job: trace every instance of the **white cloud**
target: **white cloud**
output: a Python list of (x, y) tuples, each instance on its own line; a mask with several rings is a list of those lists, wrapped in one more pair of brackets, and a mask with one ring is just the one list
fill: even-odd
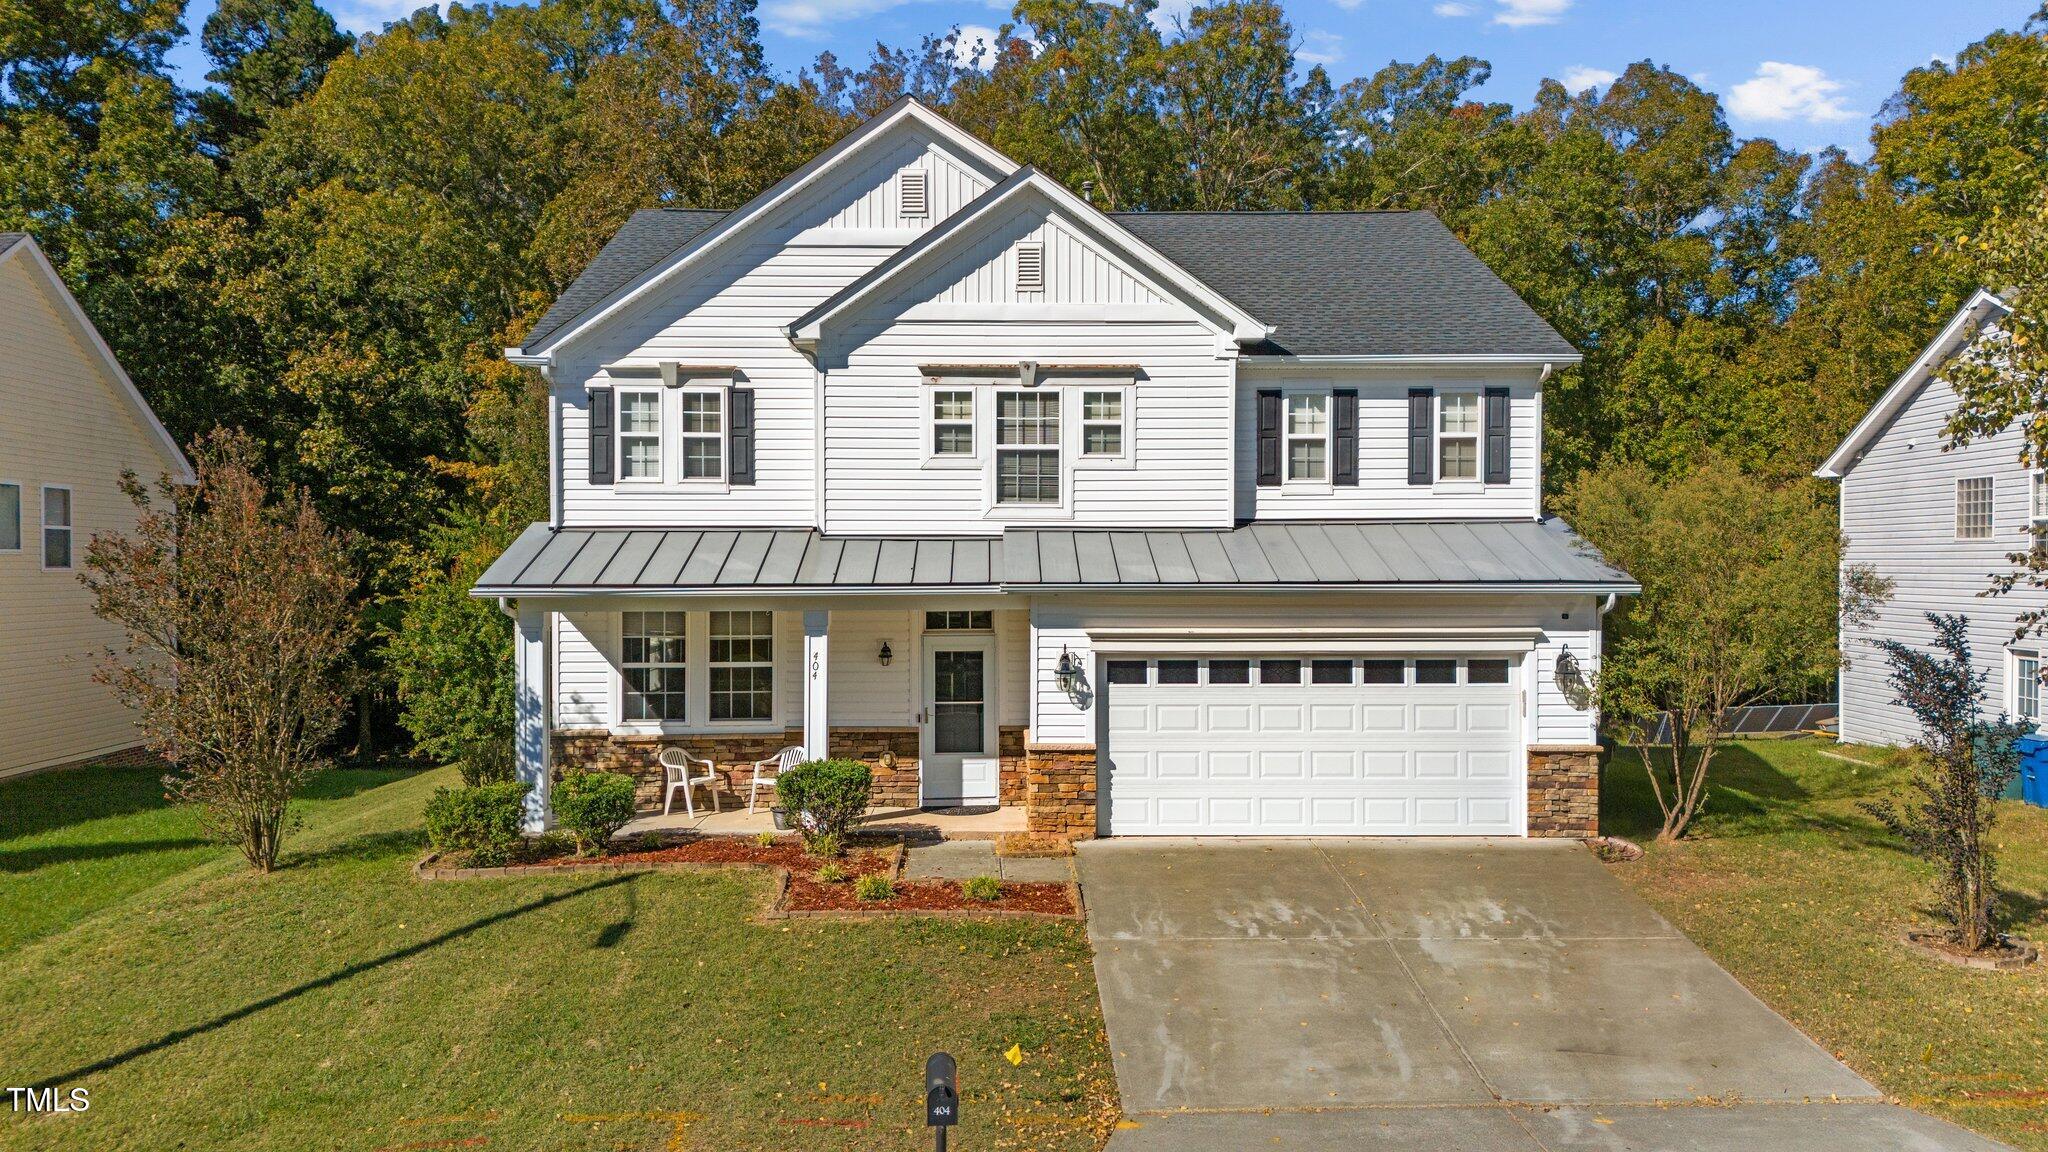
[(1845, 88), (1841, 82), (1831, 79), (1819, 68), (1766, 60), (1760, 64), (1754, 77), (1734, 86), (1728, 94), (1728, 107), (1735, 116), (1749, 120), (1826, 122), (1856, 119), (1857, 114), (1842, 104), (1838, 94)]
[(416, 0), (339, 0), (328, 6), (337, 24), (345, 30), (355, 33), (373, 33), (381, 31), (386, 24), (404, 19), (422, 8), (430, 7), (439, 8), (439, 4)]
[(786, 35), (804, 38), (823, 38), (832, 26), (871, 16), (900, 7), (910, 0), (764, 0), (759, 10), (761, 20), (766, 27)]
[(1333, 65), (1342, 59), (1342, 37), (1326, 31), (1313, 30), (1306, 33), (1302, 44), (1296, 53), (1297, 59), (1310, 64)]
[(1473, 10), (1470, 5), (1456, 0), (1445, 0), (1434, 5), (1433, 12), (1438, 16), (1448, 18), (1466, 17), (1472, 14)]
[(999, 37), (998, 31), (990, 26), (971, 24), (963, 24), (958, 27), (954, 50), (957, 65), (964, 68), (977, 66), (974, 60), (977, 43), (981, 46), (981, 57), (978, 67), (986, 72), (993, 64)]
[(1347, 11), (1355, 10), (1363, 5), (1364, 0), (1333, 0), (1337, 7)]
[(1564, 87), (1575, 94), (1589, 88), (1604, 88), (1619, 78), (1619, 73), (1609, 70), (1579, 65), (1567, 69), (1561, 78)]
[(1493, 18), (1494, 23), (1511, 27), (1521, 27), (1557, 23), (1571, 6), (1574, 0), (1499, 0), (1500, 9)]

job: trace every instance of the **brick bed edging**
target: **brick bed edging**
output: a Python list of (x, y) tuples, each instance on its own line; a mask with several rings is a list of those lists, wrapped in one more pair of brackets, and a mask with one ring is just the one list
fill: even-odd
[[(1065, 886), (1073, 911), (1064, 913), (1001, 909), (791, 909), (785, 908), (793, 872), (784, 866), (740, 861), (639, 861), (579, 860), (556, 864), (524, 864), (489, 867), (435, 866), (443, 854), (435, 850), (416, 862), (412, 870), (419, 881), (432, 881), (572, 874), (615, 874), (627, 872), (707, 872), (734, 868), (773, 874), (773, 896), (753, 919), (760, 921), (803, 919), (953, 918), (1031, 919), (1080, 921), (1085, 919), (1085, 906), (1080, 885), (1071, 875)], [(890, 871), (893, 882), (900, 882), (907, 859), (907, 842), (897, 839)]]

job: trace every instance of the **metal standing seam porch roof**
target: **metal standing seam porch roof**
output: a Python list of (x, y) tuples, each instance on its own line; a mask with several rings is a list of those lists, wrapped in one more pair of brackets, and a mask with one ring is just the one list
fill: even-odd
[(472, 594), (491, 596), (748, 592), (1011, 591), (1066, 589), (1187, 589), (1280, 588), (1636, 592), (1640, 585), (1605, 561), (1559, 519), (1484, 522), (1265, 523), (1215, 530), (1106, 530), (1011, 528), (1000, 538), (900, 538), (826, 537), (812, 529), (564, 529), (532, 524), (479, 579)]

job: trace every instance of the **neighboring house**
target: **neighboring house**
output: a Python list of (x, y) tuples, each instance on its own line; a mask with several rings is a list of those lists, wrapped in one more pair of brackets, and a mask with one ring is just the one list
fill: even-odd
[(91, 596), (77, 576), (94, 533), (132, 530), (137, 512), (118, 484), (125, 469), (151, 481), (164, 473), (189, 484), (193, 471), (30, 236), (0, 232), (0, 735), (0, 776), (72, 763), (138, 746), (134, 716), (91, 678), (96, 656), (123, 641), (121, 631), (94, 615)]
[(1888, 683), (1889, 666), (1873, 641), (1892, 637), (1931, 651), (1934, 637), (1926, 613), (1967, 615), (1973, 660), (1988, 676), (1988, 708), (2039, 723), (2042, 718), (2041, 670), (2048, 643), (2036, 637), (2015, 641), (2018, 616), (2048, 607), (2048, 595), (2020, 584), (2005, 595), (1985, 596), (1994, 575), (2015, 570), (2009, 555), (2027, 550), (2036, 530), (2048, 521), (2048, 496), (2042, 473), (2019, 463), (2020, 433), (2012, 428), (1951, 451), (1946, 424), (1959, 405), (1957, 396), (1939, 374), (1944, 362), (2010, 311), (1995, 295), (1980, 291), (1965, 305), (1861, 420), (1815, 475), (1839, 481), (1844, 565), (1867, 565), (1895, 583), (1892, 595), (1869, 623), (1842, 626), (1840, 643), (1847, 664), (1840, 677), (1840, 739), (1849, 742), (1904, 746), (1919, 736), (1917, 726)]
[(1613, 597), (1638, 588), (1539, 508), (1543, 382), (1580, 356), (1428, 213), (1107, 214), (904, 99), (739, 210), (637, 212), (509, 357), (540, 369), (551, 386), (552, 518), (527, 530), (475, 585), (517, 615), (521, 776), (537, 783), (529, 823), (545, 822), (549, 775), (599, 765), (640, 773), (652, 799), (657, 750), (673, 743), (732, 769), (787, 744), (874, 763), (880, 804), (1023, 804), (1030, 828), (1064, 834), (1584, 834), (1597, 822), (1596, 719), (1583, 694)]

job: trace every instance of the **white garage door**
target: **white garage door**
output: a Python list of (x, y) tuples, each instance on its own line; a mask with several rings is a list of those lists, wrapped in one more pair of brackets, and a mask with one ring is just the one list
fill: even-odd
[(1523, 748), (1514, 664), (1503, 658), (1414, 657), (1351, 659), (1110, 659), (1105, 682), (1108, 824), (1112, 835), (1520, 835), (1523, 831)]

